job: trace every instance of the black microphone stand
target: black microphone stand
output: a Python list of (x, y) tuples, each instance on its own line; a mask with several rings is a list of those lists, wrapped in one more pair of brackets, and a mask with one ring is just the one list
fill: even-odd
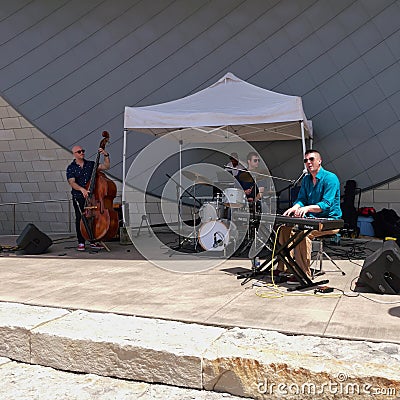
[(308, 172), (307, 169), (304, 169), (302, 173), (293, 183), (293, 187), (296, 187), (297, 185), (301, 180)]
[(290, 184), (279, 191), (276, 192), (276, 194), (279, 200), (281, 193), (282, 193), (287, 190), (289, 191), (289, 207), (290, 207), (292, 202), (291, 191), (290, 189), (295, 188), (298, 184), (308, 172), (307, 169), (304, 169), (301, 174), (296, 180), (292, 180)]

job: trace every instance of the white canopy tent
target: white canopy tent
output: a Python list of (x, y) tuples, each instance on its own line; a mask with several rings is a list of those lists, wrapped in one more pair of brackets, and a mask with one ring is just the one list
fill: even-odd
[[(306, 119), (300, 97), (281, 94), (258, 87), (241, 80), (231, 73), (227, 74), (211, 86), (192, 95), (176, 100), (155, 105), (139, 107), (125, 107), (124, 120), (124, 127), (125, 131), (133, 130), (150, 134), (156, 137), (183, 128), (218, 128), (226, 131), (226, 135), (217, 139), (208, 134), (201, 135), (198, 130), (193, 132), (193, 141), (200, 142), (205, 139), (210, 140), (230, 141), (230, 133), (236, 135), (247, 141), (260, 141), (306, 139), (312, 137), (312, 127), (310, 122)], [(210, 129), (204, 131), (210, 133)], [(235, 140), (233, 136), (231, 140)]]
[(125, 181), (126, 135), (129, 131), (142, 132), (157, 137), (167, 134), (173, 135), (181, 145), (183, 139), (189, 143), (235, 142), (239, 139), (248, 141), (302, 140), (303, 154), (306, 148), (305, 143), (306, 138), (312, 139), (312, 123), (307, 120), (303, 109), (301, 97), (285, 95), (267, 90), (256, 86), (242, 80), (231, 73), (228, 73), (211, 86), (192, 95), (176, 100), (155, 105), (139, 107), (125, 107), (124, 120), (123, 177)]

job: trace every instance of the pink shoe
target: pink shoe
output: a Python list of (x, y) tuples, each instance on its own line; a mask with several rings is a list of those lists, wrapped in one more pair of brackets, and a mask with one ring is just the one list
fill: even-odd
[(85, 251), (85, 244), (83, 243), (79, 243), (77, 249), (79, 251)]

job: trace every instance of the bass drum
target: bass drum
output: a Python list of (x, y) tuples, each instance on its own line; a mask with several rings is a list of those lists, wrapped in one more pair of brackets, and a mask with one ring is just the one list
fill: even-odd
[(235, 242), (238, 238), (238, 231), (234, 223), (228, 220), (218, 220), (216, 221), (210, 221), (202, 224), (199, 230), (199, 234), (198, 239), (201, 246), (204, 250), (209, 251), (221, 251), (225, 249), (230, 243)]

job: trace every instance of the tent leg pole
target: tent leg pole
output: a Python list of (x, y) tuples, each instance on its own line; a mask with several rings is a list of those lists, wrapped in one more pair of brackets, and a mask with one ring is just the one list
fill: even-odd
[(126, 221), (125, 198), (125, 192), (126, 176), (125, 178), (126, 170), (126, 134), (127, 130), (125, 129), (124, 128), (123, 141), (123, 148), (122, 169), (122, 210), (123, 224), (124, 228), (126, 226), (125, 221)]
[(302, 146), (303, 152), (302, 154), (304, 155), (306, 151), (305, 139), (304, 126), (304, 121), (301, 121), (301, 128), (302, 142)]
[(182, 219), (181, 215), (182, 207), (181, 199), (182, 195), (182, 173), (181, 175), (182, 167), (182, 149), (183, 141), (181, 138), (179, 141), (179, 188), (178, 193), (179, 197), (178, 202), (178, 232), (179, 248), (181, 248), (181, 244), (182, 224)]

